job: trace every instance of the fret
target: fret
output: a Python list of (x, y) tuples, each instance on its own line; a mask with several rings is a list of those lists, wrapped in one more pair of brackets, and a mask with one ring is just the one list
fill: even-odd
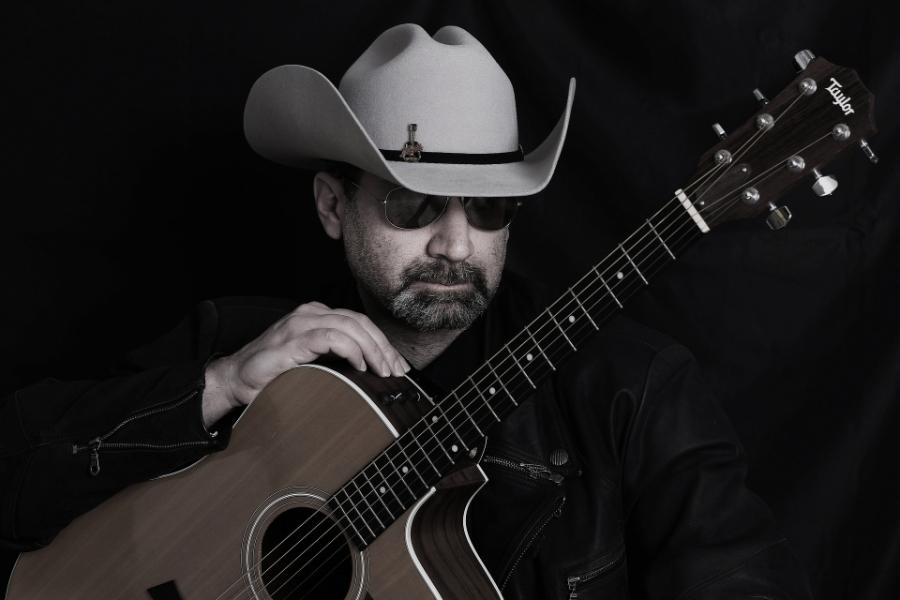
[(635, 271), (644, 283), (646, 285), (648, 285), (648, 282), (630, 256), (624, 248), (623, 244), (619, 244), (619, 248), (622, 252)]
[(538, 350), (544, 357), (544, 358), (552, 370), (555, 371), (556, 369), (551, 361), (537, 341), (534, 337), (529, 328), (526, 325), (525, 330)]
[[(402, 501), (394, 490), (392, 485), (388, 483), (388, 480), (377, 463), (377, 458), (372, 463), (375, 467), (385, 485), (379, 488), (379, 492), (383, 495), (386, 491), (390, 491), (401, 508), (400, 513), (404, 512), (407, 508), (404, 502)], [(385, 491), (381, 491), (383, 487)]]
[(513, 359), (515, 363), (533, 389), (537, 387), (522, 367), (518, 360), (509, 348), (508, 343), (504, 345), (504, 347)]
[(480, 389), (474, 382), (471, 375), (467, 378), (472, 385), (472, 386), (478, 393), (483, 402), (491, 413), (497, 422), (501, 421), (500, 417), (496, 413), (492, 407), (489, 402), (484, 396)]
[(442, 472), (437, 468), (424, 448), (411, 428), (410, 430), (410, 434), (413, 440), (416, 444), (434, 470), (437, 475), (442, 475)]
[[(400, 472), (389, 455), (390, 446), (383, 455), (390, 466), (394, 473), (405, 486), (410, 494), (411, 499), (416, 499), (417, 495), (410, 486), (405, 477), (405, 473)], [(398, 444), (397, 446), (402, 450), (402, 444)], [(406, 474), (410, 470), (406, 467)]]
[[(453, 423), (451, 419), (449, 419), (443, 409), (440, 405), (440, 403), (436, 403), (435, 408), (440, 411), (443, 418), (450, 427), (464, 449), (468, 452), (469, 449)], [(439, 422), (436, 415), (432, 417), (434, 423)], [(457, 450), (452, 450), (455, 452)]]
[(668, 246), (664, 240), (657, 231), (655, 227), (649, 219), (645, 220), (655, 235), (659, 240), (666, 251), (670, 256), (673, 260), (677, 260), (675, 256)]
[(462, 409), (469, 421), (474, 426), (480, 437), (484, 437), (484, 434), (480, 428), (475, 420), (470, 413), (467, 407), (461, 400), (455, 392), (455, 389), (451, 394)]
[[(401, 473), (405, 476), (411, 469), (416, 474), (426, 489), (430, 487), (428, 483), (420, 473), (406, 451), (403, 443), (399, 443), (399, 439), (397, 445), (409, 466), (405, 465), (401, 466)], [(413, 497), (419, 497), (415, 493)]]
[[(503, 382), (497, 374), (493, 367), (488, 360), (486, 363), (497, 380), (498, 383), (503, 389), (509, 397), (515, 407), (518, 407), (518, 403), (512, 395), (508, 390)], [(492, 385), (488, 390), (489, 394), (494, 395), (495, 393), (495, 389)]]
[(337, 508), (343, 513), (345, 521), (347, 522), (356, 534), (358, 539), (366, 543), (368, 543), (366, 539), (357, 528), (353, 518), (351, 518), (348, 512), (337, 498), (337, 493), (343, 491), (361, 520), (365, 523), (365, 520), (350, 498), (345, 488), (342, 488), (332, 497)]
[[(372, 534), (373, 538), (377, 537), (374, 531), (369, 524), (369, 520), (362, 514), (362, 512), (353, 500), (345, 486), (344, 491), (346, 496), (350, 500), (366, 528)], [(366, 505), (371, 513), (378, 519), (377, 515), (367, 502)], [(351, 479), (348, 485), (352, 483), (359, 491), (359, 489), (354, 480)], [(365, 498), (360, 494), (359, 494), (363, 502), (365, 502)]]
[(571, 287), (569, 287), (568, 290), (589, 321), (590, 321), (595, 330), (599, 330), (599, 328), (590, 315), (579, 299), (577, 295)]
[[(391, 510), (385, 501), (383, 495), (386, 491), (386, 486), (380, 486), (385, 489), (385, 492), (381, 492), (377, 489), (376, 489), (371, 480), (366, 472), (366, 469), (361, 470), (361, 474), (364, 478), (378, 499), (385, 508), (392, 522), (396, 518), (393, 514)], [(382, 528), (385, 528), (383, 522), (382, 524)], [(380, 518), (378, 522), (381, 522)]]
[(615, 295), (610, 287), (605, 280), (600, 274), (595, 265), (592, 269), (601, 282), (606, 289), (609, 294), (620, 308), (623, 308), (623, 305)]
[(429, 418), (422, 419), (431, 434), (431, 435), (435, 442), (439, 445), (441, 449), (447, 457), (450, 460), (451, 464), (456, 464), (452, 457), (447, 451), (443, 444), (434, 432), (431, 426), (431, 424), (439, 420), (437, 415), (433, 415)]
[(381, 519), (377, 512), (372, 505), (368, 500), (366, 496), (362, 491), (355, 477), (349, 482), (353, 484), (359, 497), (365, 506), (369, 511), (376, 519), (381, 527), (383, 531), (386, 527), (384, 523)]
[(545, 310), (549, 315), (554, 323), (560, 331), (566, 340), (573, 349), (573, 351), (577, 351), (577, 349), (555, 318), (549, 307), (548, 306)]

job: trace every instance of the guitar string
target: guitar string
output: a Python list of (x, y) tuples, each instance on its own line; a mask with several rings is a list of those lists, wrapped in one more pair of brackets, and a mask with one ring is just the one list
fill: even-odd
[[(706, 179), (708, 179), (710, 175), (723, 165), (716, 165), (715, 167), (699, 178), (687, 187), (689, 188), (692, 187), (696, 187)], [(760, 136), (766, 132), (768, 130), (772, 128), (771, 127), (767, 128), (760, 129), (752, 135), (750, 139), (742, 146), (739, 149), (736, 153), (742, 149), (749, 144), (753, 143), (757, 140), (753, 139)], [(668, 224), (664, 226), (660, 223), (660, 225), (663, 230), (663, 232), (658, 234), (654, 232), (657, 236), (661, 238), (662, 234), (663, 233), (669, 233), (672, 226), (672, 224)], [(682, 213), (683, 207), (679, 205), (679, 206), (674, 207), (665, 218), (669, 218), (672, 214), (673, 213), (678, 214)], [(726, 173), (722, 173), (714, 182), (707, 187), (707, 189), (698, 196), (698, 198), (700, 197), (715, 185), (715, 183)], [(634, 247), (633, 245), (631, 249), (635, 256), (635, 257), (639, 257), (640, 255), (644, 253), (644, 248), (639, 248), (635, 253)], [(797, 96), (799, 97), (795, 99), (782, 114), (777, 117), (780, 119), (794, 103), (802, 97), (803, 96)], [(666, 208), (666, 206), (663, 206), (647, 220), (650, 221)], [(475, 423), (473, 419), (466, 419), (462, 422), (467, 425), (470, 423), (474, 423), (476, 426), (476, 430), (478, 423)], [(703, 208), (704, 212), (709, 212), (711, 215), (713, 212), (711, 209), (713, 208), (713, 204), (712, 202), (708, 208), (709, 209), (704, 209)], [(638, 241), (639, 242), (646, 238), (646, 237), (651, 236), (651, 233), (644, 233)], [(371, 504), (367, 502), (368, 507), (370, 511), (371, 511), (375, 514), (378, 514), (377, 513)], [(388, 515), (391, 515), (391, 510), (383, 500), (381, 500), (388, 512)], [(583, 276), (580, 280), (571, 286), (569, 287), (573, 288), (577, 286), (584, 278)], [(624, 241), (623, 240), (622, 245), (629, 241), (630, 238), (634, 236), (637, 232), (636, 232), (630, 236)], [(693, 230), (693, 223), (691, 222), (686, 224), (687, 227), (688, 225), (689, 230)], [(657, 245), (655, 248), (651, 248), (650, 251), (653, 252), (654, 250), (658, 253), (660, 249)], [(726, 163), (724, 164), (728, 164), (728, 168), (732, 168), (731, 167), (737, 159), (735, 158), (736, 159), (730, 162), (732, 163)], [(623, 261), (623, 266), (626, 268), (629, 261), (626, 258), (626, 261)], [(356, 506), (354, 502), (354, 507), (360, 515), (362, 518), (362, 514)], [(510, 371), (511, 370), (516, 370), (510, 366), (510, 368), (505, 371), (504, 375)], [(567, 307), (573, 302), (569, 299), (566, 304), (566, 308)], [(769, 169), (776, 168), (781, 165), (777, 163), (772, 167)], [(397, 499), (401, 507), (405, 509), (405, 507), (403, 507), (403, 503), (399, 501), (399, 496)], [(288, 534), (288, 538), (285, 538), (285, 540), (282, 540), (282, 543), (288, 539), (294, 532), (291, 532), (291, 534)], [(291, 549), (303, 541), (302, 539), (296, 543)], [(453, 420), (452, 418), (447, 421), (450, 421), (450, 425), (452, 428), (453, 424), (452, 422)], [(433, 436), (434, 441), (438, 443), (437, 436)], [(275, 575), (275, 577), (278, 577), (284, 570), (283, 568), (282, 571)], [(731, 191), (722, 198), (726, 197), (735, 191)], [(424, 464), (420, 461), (415, 465), (418, 466), (422, 464)], [(608, 256), (603, 260), (599, 264), (603, 265), (601, 264), (610, 256)], [(443, 429), (447, 426), (442, 426), (442, 427), (439, 431), (443, 432)], [(403, 481), (402, 476), (398, 477), (399, 481)], [(542, 340), (543, 342), (546, 338), (542, 334)], [(469, 431), (471, 434), (472, 429), (470, 425), (469, 427)], [(387, 483), (388, 477), (383, 477)], [(353, 519), (348, 519), (353, 525)], [(650, 271), (647, 269), (647, 265), (644, 265), (645, 270), (646, 270)], [(743, 187), (747, 185), (749, 184), (745, 183), (741, 186)], [(679, 244), (681, 240), (683, 236), (678, 239)], [(721, 207), (722, 209), (726, 209), (729, 207), (725, 206), (727, 207)], [(760, 176), (758, 176), (753, 180), (759, 179)], [(293, 560), (295, 561), (300, 558), (299, 557), (298, 555), (298, 557)], [(551, 307), (555, 305), (556, 303), (555, 301), (551, 306)], [(573, 327), (569, 327), (570, 331), (574, 328)], [(394, 484), (393, 483), (389, 483), (389, 485), (393, 486)], [(270, 568), (271, 568), (275, 566), (274, 564), (269, 567)], [(662, 255), (662, 258), (665, 259), (665, 255)], [(395, 475), (399, 475), (395, 470)], [(287, 552), (290, 552), (290, 548), (285, 554), (286, 556)], [(616, 258), (617, 261), (622, 259)], [(557, 337), (556, 339), (558, 340), (561, 338)], [(468, 406), (472, 406), (471, 402)], [(683, 229), (684, 225), (680, 227)], [(718, 204), (718, 200), (717, 202), (714, 204)], [(651, 268), (655, 268), (652, 265)], [(606, 267), (607, 270), (610, 267)], [(540, 329), (536, 330), (540, 332)], [(499, 353), (499, 350), (495, 355)], [(502, 361), (506, 363), (506, 360)], [(460, 400), (461, 402), (461, 398), (457, 398)], [(372, 486), (373, 488), (373, 492), (374, 490), (374, 486)], [(321, 534), (319, 539), (321, 539)], [(725, 171), (727, 172), (727, 168)], [(387, 462), (391, 462), (390, 460)], [(371, 487), (371, 483), (370, 481), (370, 485)], [(306, 536), (304, 536), (304, 540)], [(229, 586), (229, 588), (231, 587), (233, 586)], [(459, 440), (462, 441), (462, 439)], [(774, 122), (773, 125), (774, 127)], [(552, 326), (551, 329), (552, 331)], [(501, 350), (502, 352), (502, 347)], [(454, 392), (455, 394), (455, 389)], [(377, 469), (377, 464), (376, 467)], [(379, 471), (380, 473), (380, 468)], [(349, 499), (349, 494), (348, 497)], [(345, 514), (346, 516), (346, 511)]]
[[(744, 185), (749, 185), (760, 181), (768, 176), (773, 170), (778, 168), (784, 166), (784, 162), (780, 161), (775, 163), (772, 167), (770, 167), (761, 173), (753, 177), (749, 182), (745, 182)], [(655, 260), (648, 269), (645, 263), (645, 268), (648, 272), (653, 271), (654, 273), (658, 272), (662, 268), (659, 260)], [(807, 148), (827, 137), (831, 134), (827, 133), (819, 138), (808, 144), (799, 150), (795, 151), (795, 153), (799, 153), (804, 151)], [(718, 212), (721, 212), (728, 209), (728, 208), (739, 200), (740, 200), (740, 197), (733, 199), (733, 201), (720, 209)], [(320, 569), (328, 563), (323, 561), (312, 573), (308, 573), (306, 579), (313, 575)], [(664, 264), (668, 264), (668, 260), (664, 254), (660, 253), (656, 258), (662, 258)], [(737, 190), (734, 190), (716, 201), (716, 204), (732, 193), (733, 193)], [(680, 243), (684, 239), (683, 235), (679, 237), (676, 243)], [(279, 591), (287, 582), (278, 587)], [(324, 575), (327, 576), (331, 571), (332, 573), (335, 567), (329, 571), (330, 572)], [(581, 333), (583, 330), (588, 329), (586, 326), (582, 328)], [(305, 580), (299, 584), (301, 587), (306, 580)], [(282, 570), (276, 577), (282, 573), (283, 573), (285, 569)], [(784, 160), (784, 161), (788, 160), (786, 156)], [(295, 588), (291, 593), (297, 590)], [(570, 331), (575, 328), (571, 327)], [(710, 207), (712, 209), (712, 203)], [(333, 554), (329, 559), (333, 557)], [(301, 569), (305, 567), (305, 564)], [(690, 229), (693, 230), (692, 226)], [(712, 211), (709, 213), (712, 214)], [(583, 324), (583, 321), (580, 323)], [(616, 312), (615, 310), (612, 312)], [(640, 287), (640, 285), (637, 286)]]

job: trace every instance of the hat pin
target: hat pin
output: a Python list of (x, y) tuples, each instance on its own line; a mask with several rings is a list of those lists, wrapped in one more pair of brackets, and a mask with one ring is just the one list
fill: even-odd
[(415, 133), (417, 129), (417, 124), (412, 123), (407, 126), (408, 132), (408, 140), (403, 147), (400, 154), (400, 158), (407, 162), (418, 162), (421, 158), (421, 154), (423, 150), (422, 145), (415, 140)]

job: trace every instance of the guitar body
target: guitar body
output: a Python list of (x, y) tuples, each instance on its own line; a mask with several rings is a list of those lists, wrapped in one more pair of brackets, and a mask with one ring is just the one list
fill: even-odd
[(451, 473), (401, 516), (361, 553), (330, 517), (325, 501), (395, 439), (413, 415), (387, 414), (371, 398), (389, 385), (413, 387), (407, 379), (384, 380), (367, 374), (345, 372), (316, 365), (303, 365), (281, 375), (267, 386), (235, 425), (228, 448), (170, 476), (134, 485), (74, 521), (46, 548), (20, 555), (7, 590), (7, 600), (74, 598), (119, 598), (205, 600), (314, 598), (323, 600), (461, 598), (501, 598), (500, 593), (472, 547), (465, 529), (465, 512), (474, 494), (487, 481), (483, 471), (473, 462)]

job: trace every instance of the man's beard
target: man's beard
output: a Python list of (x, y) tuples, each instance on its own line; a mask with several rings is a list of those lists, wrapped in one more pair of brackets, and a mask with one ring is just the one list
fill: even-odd
[[(483, 269), (467, 263), (460, 263), (452, 265), (430, 264), (414, 264), (403, 270), (401, 287), (387, 299), (386, 306), (393, 316), (419, 331), (428, 332), (446, 329), (463, 329), (469, 327), (485, 310), (493, 294), (488, 288)], [(435, 290), (421, 286), (411, 287), (417, 282), (423, 282), (449, 285), (466, 283), (471, 284), (458, 289)]]

